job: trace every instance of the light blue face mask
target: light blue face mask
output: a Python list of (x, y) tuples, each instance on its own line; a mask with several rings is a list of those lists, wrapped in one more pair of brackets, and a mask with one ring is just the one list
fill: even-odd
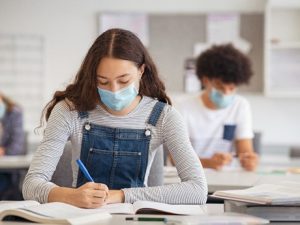
[(233, 94), (225, 95), (219, 91), (214, 88), (212, 88), (212, 89), (209, 96), (211, 101), (214, 103), (217, 108), (225, 108), (230, 105), (233, 101), (235, 97), (235, 95)]
[(113, 92), (99, 88), (98, 87), (98, 92), (100, 96), (101, 101), (109, 108), (115, 111), (120, 111), (122, 110), (131, 104), (138, 94), (138, 93), (133, 81), (133, 83), (126, 87), (115, 92)]
[(6, 112), (6, 104), (5, 106), (4, 102), (0, 102), (0, 120), (3, 118)]

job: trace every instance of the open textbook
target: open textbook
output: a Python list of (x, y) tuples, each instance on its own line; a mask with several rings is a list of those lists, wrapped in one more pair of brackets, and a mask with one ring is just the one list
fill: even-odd
[(105, 219), (110, 218), (111, 214), (125, 214), (148, 213), (163, 213), (183, 215), (201, 215), (207, 213), (206, 206), (190, 205), (172, 205), (147, 201), (138, 201), (132, 204), (126, 203), (111, 204), (95, 209), (83, 209), (68, 204), (56, 202), (51, 203), (41, 204), (35, 201), (13, 201), (9, 202), (0, 202), (0, 220), (24, 220), (41, 223), (70, 224), (81, 224), (95, 222)]
[[(187, 215), (201, 215), (207, 213), (207, 209), (205, 205), (174, 205), (155, 202), (147, 201), (136, 201), (136, 202), (132, 204), (128, 203), (124, 203), (110, 204), (100, 208), (112, 214), (133, 214), (162, 213), (166, 214)], [(92, 212), (95, 209), (91, 209)]]
[(294, 182), (284, 182), (280, 184), (263, 184), (255, 186), (250, 188), (239, 190), (233, 190), (217, 191), (213, 193), (212, 197), (220, 198), (230, 200), (240, 201), (243, 202), (259, 204), (280, 205), (300, 205), (300, 183)]
[(30, 221), (40, 223), (65, 224), (82, 224), (96, 222), (101, 220), (110, 218), (111, 216), (108, 212), (104, 211), (98, 212), (94, 211), (94, 212), (67, 204), (58, 202), (49, 203), (45, 204), (40, 204), (34, 201), (19, 201), (13, 202), (0, 203), (0, 220), (7, 221)]

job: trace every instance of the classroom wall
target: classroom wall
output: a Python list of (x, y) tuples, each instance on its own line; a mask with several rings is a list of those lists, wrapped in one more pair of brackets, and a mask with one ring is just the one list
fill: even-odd
[[(195, 43), (206, 43), (206, 29), (207, 13), (186, 13), (184, 14), (151, 14), (149, 17), (150, 38), (149, 50), (159, 69), (159, 73), (166, 82), (166, 88), (170, 91), (184, 91), (184, 63), (187, 58), (194, 57), (194, 47)], [(262, 13), (249, 12), (245, 13), (240, 13), (240, 37), (251, 43), (252, 47), (248, 55), (252, 63), (253, 71), (254, 75), (251, 79), (250, 85), (240, 87), (241, 91), (254, 92), (263, 92), (263, 67), (264, 17)]]
[[(0, 0), (0, 33), (15, 34), (34, 34), (43, 36), (45, 39), (45, 59), (44, 63), (45, 85), (43, 96), (45, 103), (49, 100), (54, 91), (64, 86), (76, 72), (83, 58), (89, 47), (97, 36), (97, 25), (98, 16), (101, 11), (121, 11), (159, 13), (196, 13), (228, 11), (246, 13), (262, 13), (264, 9), (265, 1), (259, 0), (226, 0), (226, 4), (220, 4), (220, 0), (166, 0), (162, 1), (156, 0), (149, 1), (143, 0), (133, 0), (121, 1), (113, 0), (109, 1), (99, 0), (62, 0), (64, 1), (54, 0), (50, 1), (44, 0), (28, 0), (24, 1), (14, 0)], [(248, 95), (254, 111), (254, 127), (265, 132), (264, 137), (264, 143), (269, 144), (300, 144), (299, 132), (300, 120), (299, 114), (300, 110), (299, 99), (272, 99), (266, 98), (260, 95), (252, 95)], [(31, 140), (35, 140), (35, 136), (31, 136)]]
[(217, 4), (218, 0), (188, 0), (184, 1), (178, 0), (166, 0), (162, 1), (156, 0), (126, 0), (128, 1), (114, 0), (109, 1), (101, 0), (79, 0), (75, 1), (69, 0), (53, 0), (49, 1), (45, 0), (28, 0), (24, 1), (14, 0), (0, 0), (0, 33), (35, 34), (44, 36), (46, 41), (45, 52), (45, 72), (46, 78), (45, 95), (45, 99), (49, 99), (54, 90), (62, 86), (61, 82), (68, 82), (70, 78), (77, 70), (87, 50), (97, 36), (97, 22), (99, 13), (105, 11), (120, 11), (160, 13), (166, 12), (169, 13), (201, 12), (212, 11), (227, 11), (252, 12), (263, 11), (264, 5), (264, 1), (258, 0), (227, 0), (225, 5), (221, 4)]

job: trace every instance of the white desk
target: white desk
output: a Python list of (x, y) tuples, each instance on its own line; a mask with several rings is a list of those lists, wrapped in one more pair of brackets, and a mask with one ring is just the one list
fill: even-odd
[(16, 156), (4, 156), (0, 157), (0, 170), (5, 169), (28, 169), (29, 167), (33, 156), (31, 155), (18, 155)]
[[(300, 167), (300, 160), (291, 160), (287, 158), (281, 157), (271, 156), (269, 157), (262, 157), (258, 169), (254, 172), (250, 172), (246, 171), (239, 167), (228, 168), (220, 171), (218, 171), (211, 169), (204, 169), (208, 185), (208, 189), (209, 193), (219, 190), (238, 189), (247, 188), (258, 184), (267, 183), (271, 183), (275, 184), (284, 181), (295, 181), (300, 182), (300, 174), (294, 174), (286, 172), (288, 168), (293, 167)], [(164, 183), (168, 184), (180, 182), (177, 172), (175, 167), (164, 167)]]
[[(21, 156), (6, 156), (0, 157), (0, 173), (8, 173), (12, 175), (11, 178), (14, 184), (9, 188), (11, 189), (7, 191), (3, 194), (1, 194), (1, 198), (8, 199), (22, 199), (21, 186), (22, 183), (25, 175), (30, 165), (32, 159), (32, 155), (25, 155)], [(15, 194), (12, 194), (11, 190), (13, 190)]]
[[(245, 222), (246, 215), (236, 215), (228, 213), (222, 213), (220, 214), (210, 214), (195, 216), (187, 216), (165, 215), (137, 215), (133, 216), (123, 215), (113, 215), (111, 219), (97, 223), (99, 225), (154, 225), (197, 225), (204, 224), (202, 225), (213, 224), (233, 224), (237, 225), (241, 224), (243, 218)], [(171, 223), (155, 222), (148, 222), (126, 221), (125, 218), (128, 217), (162, 217), (167, 219)], [(249, 218), (247, 224), (251, 224), (252, 219)], [(177, 223), (173, 223), (170, 221), (177, 221)]]

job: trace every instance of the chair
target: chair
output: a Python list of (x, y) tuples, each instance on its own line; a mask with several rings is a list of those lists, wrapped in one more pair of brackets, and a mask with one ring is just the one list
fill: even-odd
[[(60, 186), (67, 187), (72, 187), (72, 184), (73, 180), (71, 163), (72, 157), (72, 149), (71, 144), (72, 143), (68, 142), (65, 147), (62, 155), (57, 166), (52, 178), (51, 182), (52, 182)], [(158, 150), (156, 154), (153, 162), (152, 165), (148, 179), (148, 186), (158, 186), (163, 184), (163, 156), (162, 145)]]
[(28, 148), (29, 143), (28, 145), (29, 142), (28, 139), (29, 139), (28, 136), (29, 138), (29, 133), (30, 132), (26, 131), (24, 133), (24, 147), (23, 154), (25, 155), (29, 153)]
[(289, 154), (290, 158), (300, 158), (300, 146), (292, 146), (291, 148), (290, 146)]
[(163, 179), (164, 177), (164, 170), (163, 172), (164, 164), (164, 152), (162, 144), (157, 150), (154, 160), (151, 167), (150, 172), (148, 179), (148, 186), (159, 186), (163, 185), (164, 181)]
[(254, 136), (252, 142), (253, 140), (253, 147), (255, 152), (259, 155), (262, 153), (262, 146), (261, 142), (262, 144), (261, 138), (262, 140), (262, 133), (257, 131), (254, 131)]
[(59, 161), (55, 171), (52, 177), (51, 183), (52, 182), (60, 186), (67, 187), (72, 187), (73, 178), (72, 171), (71, 163), (72, 157), (72, 147), (70, 142), (66, 142), (68, 143), (66, 144), (62, 155)]

